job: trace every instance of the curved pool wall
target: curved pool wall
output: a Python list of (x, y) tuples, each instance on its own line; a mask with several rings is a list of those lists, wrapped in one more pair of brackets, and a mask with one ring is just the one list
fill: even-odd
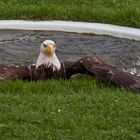
[(91, 33), (99, 35), (107, 35), (122, 38), (132, 39), (140, 41), (140, 29), (133, 28), (120, 26), (108, 24), (95, 23), (83, 22), (65, 21), (34, 21), (16, 20), (1, 20), (0, 23), (0, 29), (12, 29), (29, 30), (40, 30), (57, 31), (69, 32), (82, 33)]

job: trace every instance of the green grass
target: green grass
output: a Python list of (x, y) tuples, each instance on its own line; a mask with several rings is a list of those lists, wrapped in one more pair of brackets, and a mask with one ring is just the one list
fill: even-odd
[(0, 19), (34, 19), (47, 20), (52, 19), (67, 20), (82, 21), (95, 22), (108, 23), (122, 25), (136, 27), (140, 27), (140, 0), (1, 0), (0, 3)]
[(97, 81), (90, 78), (83, 78), (75, 79), (67, 81), (60, 80), (56, 80), (44, 82), (29, 82), (18, 81), (2, 83), (0, 85), (0, 139), (6, 139), (34, 140), (38, 139), (42, 140), (46, 140), (50, 139), (54, 140), (80, 140), (99, 139), (103, 140), (126, 139), (130, 140), (135, 139), (140, 139), (140, 96), (136, 94), (119, 89)]

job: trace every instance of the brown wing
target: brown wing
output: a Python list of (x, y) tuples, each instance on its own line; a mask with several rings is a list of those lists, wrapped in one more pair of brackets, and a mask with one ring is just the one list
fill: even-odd
[(64, 62), (66, 72), (66, 76), (68, 80), (72, 75), (79, 74), (89, 74), (94, 75), (92, 74), (91, 74), (89, 70), (93, 65), (98, 65), (99, 63), (99, 65), (104, 63), (103, 61), (94, 57), (89, 56), (85, 57), (84, 57), (79, 60), (75, 62), (67, 62), (69, 61)]
[(90, 74), (95, 76), (102, 80), (107, 81), (105, 82), (110, 82), (122, 88), (129, 89), (131, 90), (140, 92), (140, 78), (132, 75), (132, 74), (127, 73), (117, 69), (107, 64), (101, 60), (94, 57), (83, 57), (85, 58), (81, 59), (81, 63), (87, 70)]
[(30, 73), (28, 67), (26, 66), (17, 67), (13, 66), (4, 65), (0, 65), (0, 81), (11, 80), (18, 79), (16, 78), (26, 79), (30, 78)]

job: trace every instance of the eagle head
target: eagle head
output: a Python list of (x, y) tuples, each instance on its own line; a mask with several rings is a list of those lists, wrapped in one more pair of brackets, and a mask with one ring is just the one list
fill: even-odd
[(56, 47), (55, 46), (55, 42), (51, 40), (45, 40), (41, 45), (40, 50), (41, 52), (49, 56), (51, 56), (55, 53)]
[(52, 67), (53, 71), (58, 70), (61, 68), (61, 64), (58, 58), (55, 53), (56, 48), (55, 43), (54, 41), (50, 40), (45, 40), (41, 45), (40, 49), (40, 53), (37, 60), (36, 64), (36, 68), (37, 68), (42, 65), (44, 65), (49, 68)]

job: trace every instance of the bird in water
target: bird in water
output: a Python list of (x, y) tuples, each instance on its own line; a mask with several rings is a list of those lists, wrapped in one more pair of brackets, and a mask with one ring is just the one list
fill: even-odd
[(108, 82), (113, 84), (121, 88), (122, 88), (140, 93), (140, 78), (129, 73), (127, 73), (112, 66), (108, 64), (102, 60), (96, 57), (92, 56), (86, 56), (74, 62), (72, 61), (68, 61), (60, 62), (55, 52), (56, 48), (55, 42), (51, 40), (45, 40), (41, 45), (40, 49), (40, 53), (38, 57), (35, 65), (25, 66), (20, 66), (20, 67), (5, 65), (0, 65), (0, 81), (2, 81), (20, 79), (32, 81), (42, 80), (55, 79), (67, 79), (71, 78), (71, 76), (78, 74), (84, 74), (93, 76), (102, 81)]

